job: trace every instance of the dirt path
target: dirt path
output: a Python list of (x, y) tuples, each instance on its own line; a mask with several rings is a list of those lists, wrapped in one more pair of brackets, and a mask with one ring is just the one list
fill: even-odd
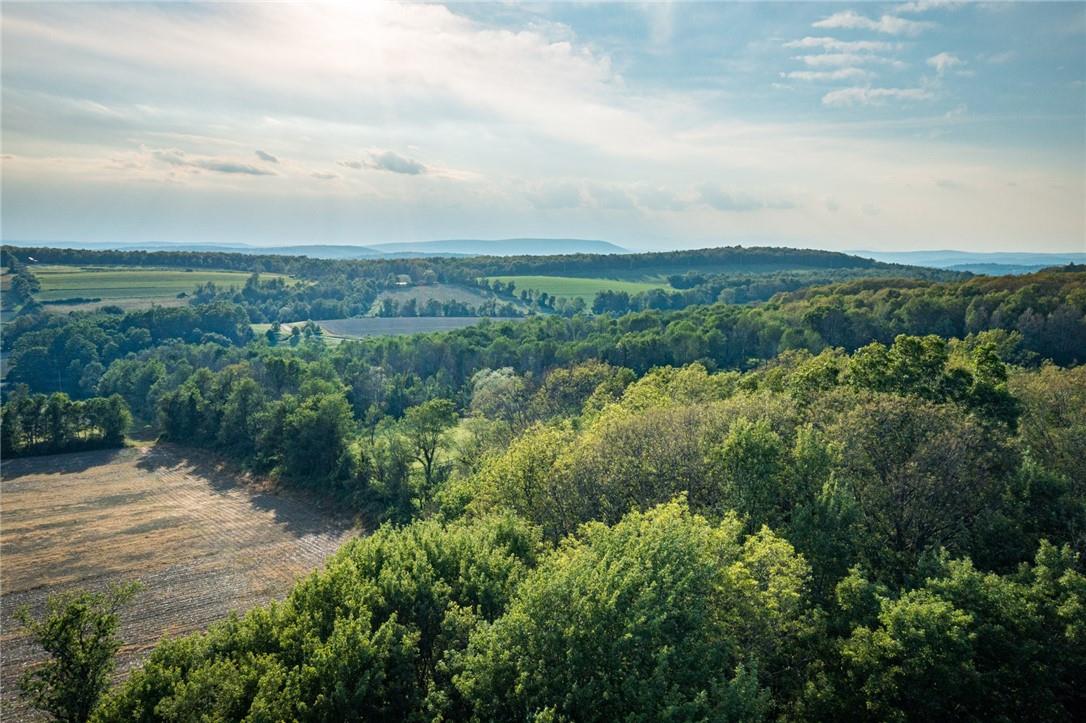
[(0, 503), (0, 703), (3, 721), (34, 719), (17, 698), (16, 680), (37, 655), (12, 620), (13, 611), (24, 603), (39, 611), (48, 594), (71, 588), (102, 589), (113, 583), (139, 579), (145, 587), (123, 615), (120, 673), (131, 669), (160, 638), (200, 630), (229, 614), (284, 596), (297, 578), (318, 567), (352, 533), (349, 522), (301, 497), (275, 495), (239, 482), (236, 475), (205, 453), (163, 444), (148, 447), (99, 451), (10, 461), (3, 464)]

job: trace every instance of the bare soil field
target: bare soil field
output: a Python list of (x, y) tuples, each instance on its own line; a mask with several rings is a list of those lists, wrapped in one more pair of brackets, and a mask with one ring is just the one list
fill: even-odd
[(39, 651), (30, 644), (11, 616), (24, 603), (37, 613), (49, 594), (75, 588), (99, 590), (116, 583), (139, 579), (145, 587), (122, 614), (121, 636), (125, 644), (120, 653), (118, 677), (135, 667), (159, 639), (203, 629), (228, 615), (284, 596), (298, 578), (321, 565), (353, 532), (350, 521), (302, 497), (274, 493), (268, 485), (244, 479), (210, 455), (167, 444), (5, 461), (2, 467), (0, 549), (0, 716), (4, 721), (38, 719), (18, 700), (16, 683), (21, 672), (36, 660)]

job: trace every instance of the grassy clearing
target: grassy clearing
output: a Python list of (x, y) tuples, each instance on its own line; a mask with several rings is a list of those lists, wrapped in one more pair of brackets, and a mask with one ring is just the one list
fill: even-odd
[[(360, 317), (317, 321), (323, 332), (323, 337), (328, 344), (334, 345), (346, 340), (378, 336), (395, 336), (455, 330), (483, 322), (484, 317), (394, 317), (390, 318), (370, 317)], [(292, 325), (302, 326), (305, 322), (281, 323), (280, 341), (288, 339)], [(253, 331), (257, 334), (264, 334), (271, 328), (272, 324), (252, 324)], [(491, 319), (492, 322), (513, 321), (519, 320), (515, 319)]]
[(488, 281), (499, 280), (505, 283), (514, 282), (517, 290), (530, 290), (558, 297), (583, 299), (590, 305), (596, 294), (602, 291), (622, 291), (633, 294), (655, 289), (669, 289), (667, 282), (647, 281), (633, 281), (604, 278), (592, 278), (553, 276), (498, 276), (488, 277)]
[(422, 309), (430, 298), (442, 303), (455, 301), (473, 306), (478, 306), (495, 297), (493, 293), (461, 286), (439, 283), (427, 285), (416, 285), (405, 288), (386, 291), (379, 295), (372, 306), (371, 313), (376, 313), (381, 307), (382, 302), (385, 298), (389, 298), (401, 305), (412, 299), (416, 301), (418, 308)]
[(244, 485), (212, 456), (166, 444), (4, 461), (2, 486), (4, 522), (0, 535), (3, 553), (2, 604), (0, 689), (4, 720), (32, 719), (17, 696), (15, 682), (22, 670), (39, 658), (40, 651), (30, 645), (10, 616), (22, 603), (40, 611), (48, 594), (71, 588), (103, 589), (107, 584), (140, 579), (146, 586), (122, 617), (120, 672), (130, 670), (161, 637), (200, 630), (236, 611), (283, 597), (299, 577), (318, 567), (351, 533), (349, 523), (320, 510), (308, 500), (263, 492), (254, 485)]
[[(135, 299), (145, 300), (149, 303), (175, 299), (180, 292), (192, 293), (197, 285), (209, 282), (225, 287), (233, 286), (241, 287), (249, 276), (248, 272), (230, 271), (169, 269), (134, 267), (85, 267), (58, 265), (35, 265), (32, 270), (42, 286), (36, 297), (42, 303), (75, 297), (100, 298), (102, 304)], [(263, 279), (280, 274), (262, 274)]]

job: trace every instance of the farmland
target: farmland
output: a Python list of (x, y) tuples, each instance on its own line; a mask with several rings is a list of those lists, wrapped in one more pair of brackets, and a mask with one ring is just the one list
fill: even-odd
[(669, 289), (667, 282), (621, 280), (606, 278), (590, 278), (559, 276), (539, 276), (500, 276), (488, 277), (490, 281), (499, 280), (505, 283), (512, 282), (516, 285), (517, 293), (521, 290), (530, 290), (561, 298), (580, 298), (590, 305), (598, 292), (605, 291), (625, 292), (631, 294), (657, 289)]
[(5, 720), (30, 719), (15, 697), (17, 676), (39, 653), (22, 637), (11, 615), (23, 603), (38, 611), (48, 594), (72, 588), (101, 589), (111, 584), (136, 579), (143, 581), (144, 589), (122, 619), (121, 673), (135, 665), (162, 636), (192, 632), (223, 618), (232, 610), (241, 610), (284, 596), (296, 579), (315, 568), (351, 534), (347, 522), (317, 510), (303, 498), (276, 495), (253, 484), (248, 485), (206, 453), (191, 454), (166, 443), (149, 447), (101, 451), (5, 461), (2, 486), (4, 523), (0, 538), (3, 560), (2, 706)]
[[(210, 282), (222, 287), (242, 286), (249, 274), (237, 271), (197, 270), (95, 266), (37, 265), (31, 269), (42, 287), (35, 295), (38, 301), (61, 310), (74, 310), (115, 303), (125, 309), (145, 307), (154, 303), (164, 305), (184, 303), (177, 298), (180, 293), (191, 294), (198, 285)], [(61, 300), (74, 298), (97, 299), (101, 301), (75, 305), (54, 303)], [(276, 274), (263, 274), (261, 278), (268, 278)]]
[[(361, 317), (315, 321), (321, 327), (325, 340), (331, 344), (337, 344), (345, 340), (377, 336), (397, 336), (455, 330), (480, 323), (487, 317)], [(281, 339), (288, 338), (291, 327), (303, 323), (298, 321), (294, 324), (281, 324)], [(253, 331), (259, 334), (265, 333), (272, 326), (268, 324), (253, 324)], [(518, 319), (489, 319), (494, 323), (519, 320)]]
[(478, 306), (494, 298), (493, 292), (458, 285), (435, 283), (437, 284), (416, 285), (405, 288), (389, 290), (381, 293), (375, 301), (371, 309), (371, 313), (377, 313), (386, 298), (395, 301), (398, 305), (402, 305), (413, 299), (419, 309), (423, 309), (428, 301), (434, 300), (440, 303), (456, 302), (472, 306)]

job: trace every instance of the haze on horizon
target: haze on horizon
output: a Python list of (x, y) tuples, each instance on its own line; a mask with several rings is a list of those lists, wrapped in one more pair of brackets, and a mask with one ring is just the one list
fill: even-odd
[(599, 238), (633, 249), (696, 247), (732, 243), (871, 250), (1086, 251), (1086, 4), (984, 3), (915, 0), (903, 3), (625, 4), (153, 4), (4, 4), (2, 8), (2, 236), (10, 240), (134, 243), (362, 244), (436, 239), (534, 237)]

